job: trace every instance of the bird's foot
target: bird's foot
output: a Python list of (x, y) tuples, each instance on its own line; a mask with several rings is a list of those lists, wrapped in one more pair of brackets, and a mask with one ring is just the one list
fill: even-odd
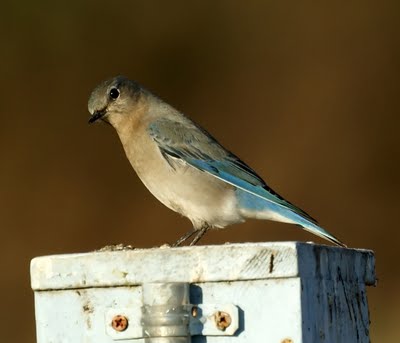
[(189, 246), (192, 246), (196, 244), (202, 237), (207, 231), (209, 229), (209, 225), (205, 224), (199, 229), (194, 228), (186, 233), (173, 244), (172, 247), (177, 247), (187, 240), (195, 234), (195, 236), (191, 242), (190, 242)]
[(194, 234), (195, 234), (197, 230), (194, 227), (193, 229), (188, 231), (173, 244), (172, 247), (177, 247), (179, 246), (188, 239)]

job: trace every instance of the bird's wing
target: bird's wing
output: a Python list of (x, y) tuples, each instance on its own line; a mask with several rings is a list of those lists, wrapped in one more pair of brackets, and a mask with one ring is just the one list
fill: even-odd
[(185, 121), (173, 121), (169, 119), (159, 119), (149, 125), (148, 130), (149, 134), (157, 144), (163, 156), (167, 159), (171, 157), (180, 159), (198, 170), (205, 172), (221, 180), (258, 197), (287, 209), (316, 224), (316, 220), (311, 217), (302, 210), (284, 199), (270, 188), (254, 171), (236, 156), (224, 148), (206, 131), (189, 120)]

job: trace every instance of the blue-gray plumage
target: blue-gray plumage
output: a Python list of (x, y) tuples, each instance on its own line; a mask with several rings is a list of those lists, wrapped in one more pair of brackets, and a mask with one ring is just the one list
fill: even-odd
[(316, 221), (306, 213), (277, 194), (248, 166), (235, 155), (223, 147), (206, 131), (187, 117), (143, 88), (139, 84), (124, 77), (119, 76), (101, 83), (91, 94), (87, 108), (91, 114), (90, 123), (101, 120), (110, 124), (116, 129), (128, 158), (139, 177), (152, 194), (169, 208), (189, 218), (194, 228), (178, 240), (175, 245), (179, 245), (194, 234), (191, 245), (195, 244), (209, 228), (222, 228), (230, 224), (241, 222), (247, 218), (266, 219), (296, 224), (308, 231), (341, 246), (346, 246), (332, 235), (318, 225)]

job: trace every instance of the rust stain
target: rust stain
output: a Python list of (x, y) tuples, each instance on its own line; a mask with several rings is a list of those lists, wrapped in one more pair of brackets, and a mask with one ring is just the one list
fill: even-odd
[(87, 313), (93, 313), (94, 311), (94, 310), (90, 303), (89, 302), (82, 306), (84, 312)]
[(92, 329), (92, 318), (91, 314), (94, 313), (95, 310), (86, 291), (82, 290), (78, 291), (75, 292), (80, 296), (82, 301), (82, 305), (83, 317), (85, 322), (88, 329)]
[(90, 313), (91, 315), (94, 311), (94, 309), (93, 307), (88, 300), (82, 307), (83, 311), (86, 316), (86, 324), (88, 329), (91, 329), (92, 327), (92, 323)]

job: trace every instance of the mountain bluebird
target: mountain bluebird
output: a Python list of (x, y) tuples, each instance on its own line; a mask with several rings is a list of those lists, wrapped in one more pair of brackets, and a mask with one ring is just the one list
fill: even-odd
[(141, 85), (122, 76), (118, 76), (102, 83), (94, 89), (89, 99), (88, 108), (91, 115), (89, 123), (93, 123), (99, 120), (111, 124), (117, 132), (130, 163), (143, 183), (156, 198), (169, 208), (190, 219), (194, 227), (176, 242), (176, 247), (194, 235), (190, 245), (196, 244), (209, 228), (223, 228), (228, 225), (241, 222), (248, 218), (264, 219), (295, 224), (314, 234), (341, 246), (346, 246), (317, 224), (315, 220), (302, 210), (284, 199), (270, 188), (256, 172), (235, 155), (226, 149), (204, 129), (180, 112), (145, 89)]

